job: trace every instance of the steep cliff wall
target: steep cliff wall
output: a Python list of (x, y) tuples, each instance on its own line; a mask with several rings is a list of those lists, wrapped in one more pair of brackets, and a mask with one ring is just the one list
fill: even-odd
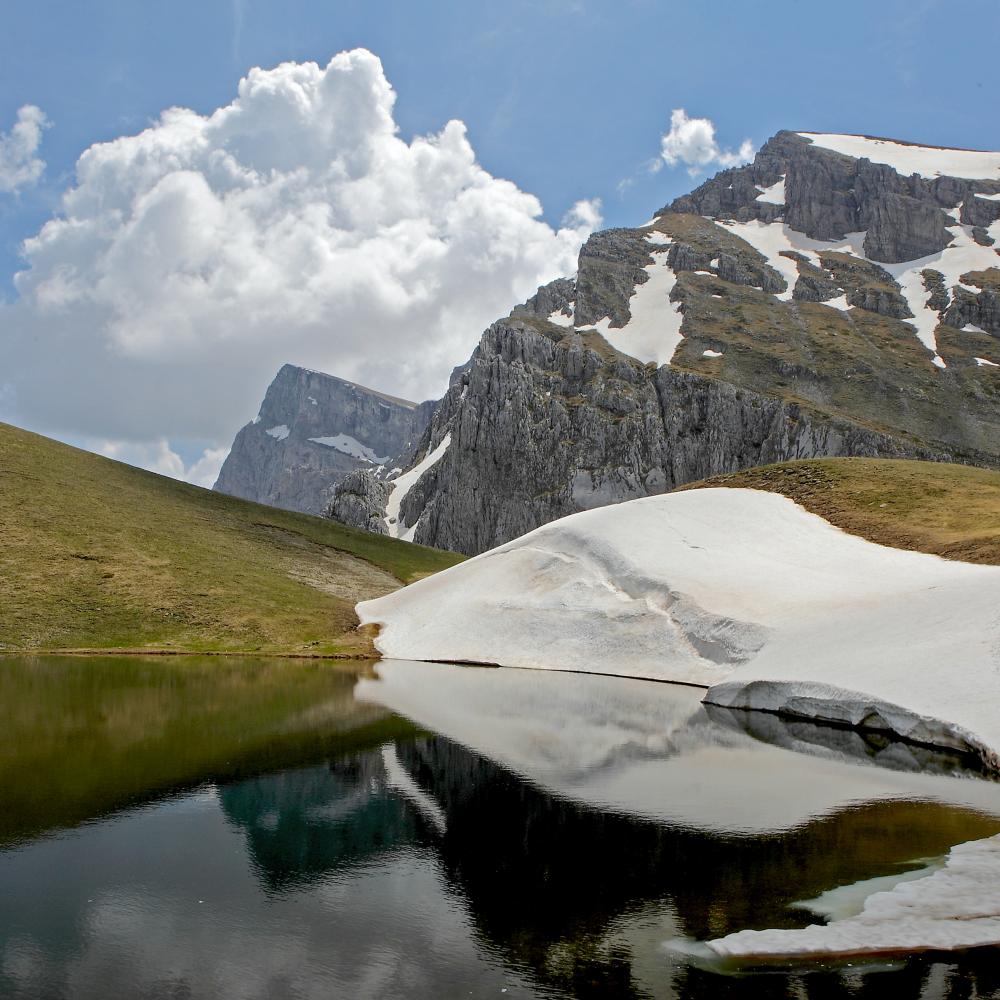
[(239, 431), (214, 488), (222, 492), (279, 507), (316, 514), (324, 513), (334, 486), (347, 474), (359, 469), (370, 469), (383, 476), (395, 468), (405, 468), (426, 427), (433, 405), (410, 403), (328, 375), (285, 364), (268, 389), (257, 418)]

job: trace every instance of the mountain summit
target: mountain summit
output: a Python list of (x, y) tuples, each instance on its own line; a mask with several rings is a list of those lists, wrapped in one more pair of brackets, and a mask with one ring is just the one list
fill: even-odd
[(470, 361), (454, 373), (449, 390), (436, 407), (408, 471), (389, 483), (361, 468), (333, 491), (332, 516), (471, 555), (576, 511), (656, 493), (709, 476), (785, 459), (846, 455), (908, 457), (1000, 466), (1000, 153), (945, 149), (861, 136), (780, 131), (747, 166), (725, 170), (638, 227), (594, 233), (581, 250), (576, 277), (556, 280), (486, 330)]

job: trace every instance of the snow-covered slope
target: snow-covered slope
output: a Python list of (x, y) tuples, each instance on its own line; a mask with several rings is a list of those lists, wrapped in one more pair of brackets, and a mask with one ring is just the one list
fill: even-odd
[(1000, 180), (1000, 153), (994, 152), (923, 146), (886, 139), (847, 134), (831, 134), (800, 132), (799, 134), (816, 145), (855, 158), (866, 158), (874, 162), (888, 165), (904, 176), (916, 174), (928, 179), (945, 176), (974, 180), (981, 179)]
[(781, 496), (749, 490), (710, 489), (647, 498), (572, 515), (389, 596), (357, 605), (361, 621), (382, 626), (376, 645), (387, 658), (472, 662), (614, 674), (711, 686), (707, 700), (727, 706), (766, 708), (888, 729), (920, 741), (973, 750), (995, 765), (1000, 751), (1000, 719), (994, 709), (1000, 694), (1000, 568), (945, 561), (933, 556), (882, 547), (845, 533)]

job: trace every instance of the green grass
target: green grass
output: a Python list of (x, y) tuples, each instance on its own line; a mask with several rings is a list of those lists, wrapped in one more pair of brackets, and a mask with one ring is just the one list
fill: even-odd
[(327, 520), (258, 505), (133, 468), (0, 423), (0, 651), (91, 649), (117, 649), (341, 655), (367, 655), (370, 641), (355, 630), (354, 604), (461, 561), (458, 555), (362, 532)]
[(791, 462), (760, 467), (684, 486), (683, 490), (717, 486), (759, 489), (783, 494), (846, 531), (892, 547), (921, 551), (960, 561), (1000, 565), (1000, 472), (959, 465), (896, 460), (841, 458)]

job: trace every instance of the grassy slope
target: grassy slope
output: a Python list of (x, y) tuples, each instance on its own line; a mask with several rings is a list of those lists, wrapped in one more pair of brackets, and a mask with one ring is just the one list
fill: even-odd
[[(996, 338), (938, 326), (939, 348), (949, 367), (943, 371), (937, 369), (909, 323), (858, 308), (845, 311), (812, 302), (778, 300), (757, 288), (722, 280), (714, 275), (682, 272), (673, 295), (683, 303), (683, 338), (673, 359), (673, 366), (724, 380), (741, 387), (801, 402), (814, 410), (919, 443), (968, 455), (969, 448), (995, 462), (1000, 446), (1000, 369), (978, 366), (973, 358), (995, 351)], [(731, 254), (750, 270), (763, 266), (764, 258), (753, 248), (721, 226), (696, 216), (666, 215), (651, 228), (709, 255)], [(824, 260), (838, 270), (841, 284), (878, 289), (878, 268), (865, 268), (843, 254), (824, 254)], [(1000, 281), (1000, 268), (968, 276), (979, 284)], [(704, 358), (704, 350), (722, 351), (722, 358)]]
[(800, 461), (761, 467), (692, 484), (681, 489), (721, 486), (751, 488), (781, 493), (847, 531), (884, 545), (938, 554), (946, 558), (978, 563), (1000, 564), (1000, 472), (950, 464), (849, 458)]
[(333, 522), (242, 501), (127, 466), (0, 423), (0, 650), (91, 648), (149, 648), (194, 651), (250, 651), (292, 653), (367, 653), (367, 640), (355, 632), (354, 602), (461, 561), (459, 556), (351, 529)]

